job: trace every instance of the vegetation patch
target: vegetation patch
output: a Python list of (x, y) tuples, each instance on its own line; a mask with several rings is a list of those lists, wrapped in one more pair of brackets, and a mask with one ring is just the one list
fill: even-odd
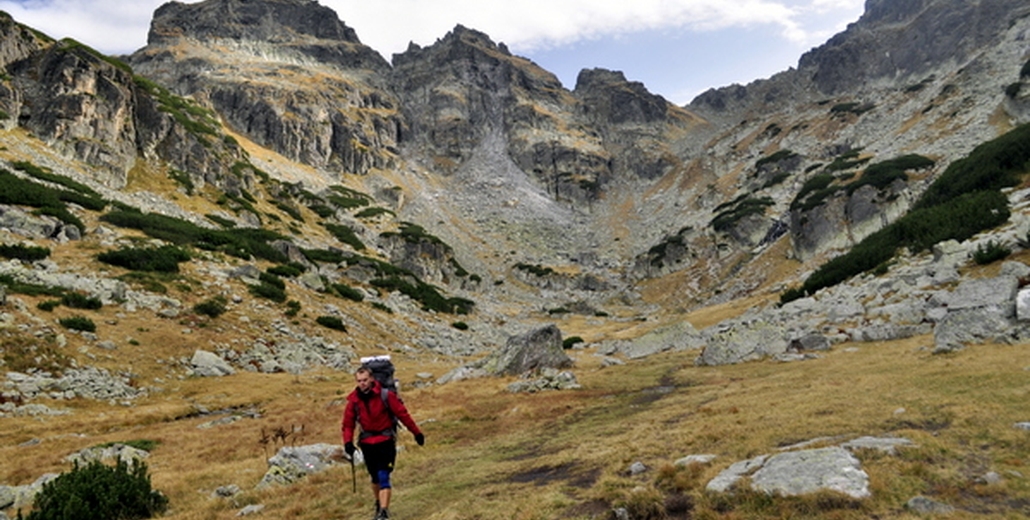
[(455, 297), (448, 298), (440, 294), (436, 288), (419, 280), (412, 283), (398, 276), (393, 276), (386, 278), (373, 279), (370, 283), (375, 286), (391, 291), (398, 291), (423, 304), (423, 310), (440, 312), (452, 314), (469, 314), (474, 306), (474, 302), (465, 298)]
[(720, 213), (713, 218), (711, 225), (716, 231), (725, 232), (730, 230), (741, 220), (752, 215), (764, 215), (767, 207), (774, 205), (774, 201), (768, 197), (757, 198), (749, 197), (738, 203), (732, 208)]
[(216, 318), (223, 314), (227, 311), (227, 299), (223, 296), (220, 295), (197, 304), (193, 307), (193, 311), (198, 314), (207, 316), (211, 318)]
[(59, 319), (59, 324), (63, 327), (68, 329), (82, 331), (91, 333), (96, 331), (96, 324), (90, 319), (83, 316), (72, 316), (70, 317)]
[(857, 274), (871, 270), (891, 259), (899, 248), (906, 247), (915, 252), (923, 251), (942, 241), (951, 239), (963, 241), (984, 230), (993, 228), (1007, 221), (1010, 215), (1007, 198), (999, 190), (1017, 184), (1030, 162), (1030, 125), (1023, 125), (998, 138), (980, 145), (966, 157), (952, 163), (928, 189), (910, 212), (887, 227), (869, 236), (845, 254), (833, 259), (816, 270), (800, 287), (783, 292), (780, 299), (783, 303), (814, 293), (820, 289), (837, 284)]
[(0, 274), (0, 285), (6, 286), (8, 293), (22, 294), (32, 296), (39, 296), (44, 295), (48, 296), (61, 297), (65, 291), (63, 288), (22, 282), (18, 281), (8, 274)]
[(347, 327), (339, 317), (333, 316), (320, 316), (315, 319), (318, 324), (331, 329), (340, 331), (347, 332)]
[(332, 291), (339, 296), (356, 302), (362, 302), (364, 299), (364, 295), (358, 290), (347, 285), (346, 284), (331, 284)]
[(545, 277), (557, 273), (550, 267), (545, 267), (538, 264), (533, 265), (520, 262), (514, 265), (514, 268), (531, 274), (540, 277)]
[(370, 207), (357, 212), (354, 216), (360, 219), (369, 219), (374, 218), (380, 215), (387, 214), (396, 218), (396, 214), (392, 211), (388, 209), (380, 207)]
[(66, 292), (61, 299), (62, 304), (70, 308), (93, 310), (97, 310), (102, 308), (102, 302), (99, 298), (90, 296), (76, 292)]
[(979, 265), (986, 265), (1005, 258), (1012, 254), (1012, 250), (1004, 244), (990, 240), (988, 243), (979, 245), (973, 255), (973, 260)]
[(102, 253), (97, 256), (98, 261), (136, 271), (175, 273), (179, 272), (179, 263), (188, 261), (192, 258), (189, 253), (177, 246), (163, 246), (155, 248), (126, 248)]
[(278, 263), (287, 263), (288, 257), (269, 245), (269, 241), (284, 239), (282, 235), (268, 230), (247, 228), (230, 230), (217, 230), (205, 228), (184, 220), (151, 213), (143, 213), (131, 208), (124, 208), (102, 215), (101, 220), (119, 227), (137, 229), (152, 237), (180, 245), (191, 245), (203, 249), (224, 252), (233, 256), (248, 259), (252, 256)]
[(358, 237), (354, 231), (348, 226), (329, 223), (322, 223), (323, 226), (336, 238), (341, 242), (349, 245), (357, 251), (365, 250), (365, 246)]
[(0, 204), (21, 205), (37, 208), (37, 213), (53, 216), (66, 223), (74, 225), (83, 231), (85, 227), (80, 219), (68, 211), (65, 204), (69, 202), (78, 204), (89, 209), (96, 209), (96, 203), (90, 198), (75, 192), (50, 188), (29, 180), (19, 178), (8, 170), (0, 169)]
[(42, 260), (50, 256), (51, 250), (45, 247), (29, 246), (18, 244), (9, 245), (5, 244), (0, 244), (0, 257), (25, 261), (35, 261)]
[(219, 124), (214, 113), (190, 100), (173, 94), (163, 87), (152, 81), (141, 76), (133, 76), (136, 86), (146, 92), (157, 101), (160, 111), (170, 114), (183, 127), (206, 143), (205, 137), (213, 137), (218, 135)]
[(36, 370), (50, 371), (59, 374), (65, 369), (73, 366), (73, 359), (65, 354), (63, 350), (52, 337), (40, 337), (5, 334), (0, 342), (0, 357), (3, 361), (3, 371), (8, 372), (19, 372), (26, 373)]
[(146, 464), (140, 461), (130, 464), (119, 459), (113, 467), (95, 460), (82, 467), (77, 462), (71, 471), (63, 474), (44, 485), (34, 501), (34, 507), (25, 520), (58, 520), (72, 518), (144, 519), (158, 515), (167, 509), (168, 499), (161, 493), (152, 489), (151, 483)]

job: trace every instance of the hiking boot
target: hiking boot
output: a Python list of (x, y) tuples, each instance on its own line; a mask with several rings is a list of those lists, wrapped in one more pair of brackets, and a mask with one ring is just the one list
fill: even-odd
[(387, 509), (380, 509), (377, 513), (377, 514), (374, 520), (389, 520), (389, 514)]

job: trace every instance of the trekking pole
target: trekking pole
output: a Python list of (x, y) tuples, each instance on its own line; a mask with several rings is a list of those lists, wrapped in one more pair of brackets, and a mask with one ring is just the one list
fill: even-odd
[(352, 454), (349, 458), (352, 471), (352, 482), (353, 492), (355, 495), (357, 491), (356, 489), (356, 485), (355, 464), (353, 456)]

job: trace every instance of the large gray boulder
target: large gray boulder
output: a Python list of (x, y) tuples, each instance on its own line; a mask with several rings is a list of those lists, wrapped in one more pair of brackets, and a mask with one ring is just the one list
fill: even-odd
[(196, 350), (190, 362), (194, 374), (203, 377), (217, 377), (235, 374), (235, 370), (224, 360), (216, 354), (202, 350)]
[[(334, 444), (319, 443), (319, 444), (296, 447), (289, 446), (283, 447), (272, 457), (268, 461), (269, 468), (257, 486), (259, 489), (275, 484), (285, 485), (293, 483), (310, 474), (321, 472), (335, 464), (344, 461), (341, 446)], [(359, 460), (360, 452), (358, 452), (355, 459), (355, 463), (362, 463), (363, 459)]]
[(546, 368), (562, 369), (571, 367), (573, 362), (564, 352), (562, 342), (562, 333), (554, 324), (530, 331), (523, 334), (511, 337), (500, 351), (486, 358), (476, 365), (494, 375), (518, 375)]
[(708, 339), (707, 344), (694, 363), (708, 366), (732, 364), (761, 359), (785, 353), (790, 345), (786, 338), (787, 334), (783, 326), (763, 321), (741, 322), (722, 323), (705, 330)]
[(795, 496), (813, 493), (823, 490), (837, 491), (858, 500), (870, 496), (868, 475), (861, 469), (860, 462), (845, 449), (838, 447), (825, 448), (787, 452), (770, 456), (764, 455), (733, 464), (708, 483), (706, 489), (713, 492), (727, 492), (745, 476), (750, 475), (751, 489), (786, 496)]

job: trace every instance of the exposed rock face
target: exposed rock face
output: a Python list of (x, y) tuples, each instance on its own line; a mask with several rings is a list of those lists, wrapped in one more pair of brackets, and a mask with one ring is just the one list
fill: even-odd
[(955, 2), (947, 0), (867, 0), (865, 13), (859, 21), (821, 46), (801, 56), (798, 71), (811, 79), (822, 93), (837, 94), (854, 88), (856, 84), (886, 79), (909, 77), (919, 78), (940, 64), (949, 62), (961, 64), (973, 53), (980, 50), (1008, 27), (1020, 9), (1026, 14), (1030, 7), (1018, 0), (1001, 0), (986, 2)]
[(159, 97), (160, 89), (138, 81), (128, 69), (73, 41), (45, 42), (23, 27), (12, 22), (5, 13), (0, 20), (0, 58), (10, 78), (0, 89), (0, 109), (8, 114), (4, 126), (10, 127), (16, 124), (25, 128), (67, 157), (82, 160), (96, 168), (97, 180), (114, 188), (124, 187), (128, 173), (140, 156), (156, 159), (182, 171), (202, 172), (200, 179), (223, 179), (231, 164), (241, 157), (239, 148), (218, 138), (189, 130), (178, 123)]
[(170, 86), (178, 93), (208, 101), (232, 127), (256, 142), (296, 160), (316, 166), (356, 173), (393, 166), (403, 124), (399, 120), (397, 101), (382, 84), (389, 65), (377, 52), (360, 43), (354, 31), (340, 21), (332, 10), (305, 0), (270, 0), (255, 2), (236, 0), (209, 0), (193, 4), (169, 3), (156, 11), (146, 46), (129, 58), (135, 70)]

